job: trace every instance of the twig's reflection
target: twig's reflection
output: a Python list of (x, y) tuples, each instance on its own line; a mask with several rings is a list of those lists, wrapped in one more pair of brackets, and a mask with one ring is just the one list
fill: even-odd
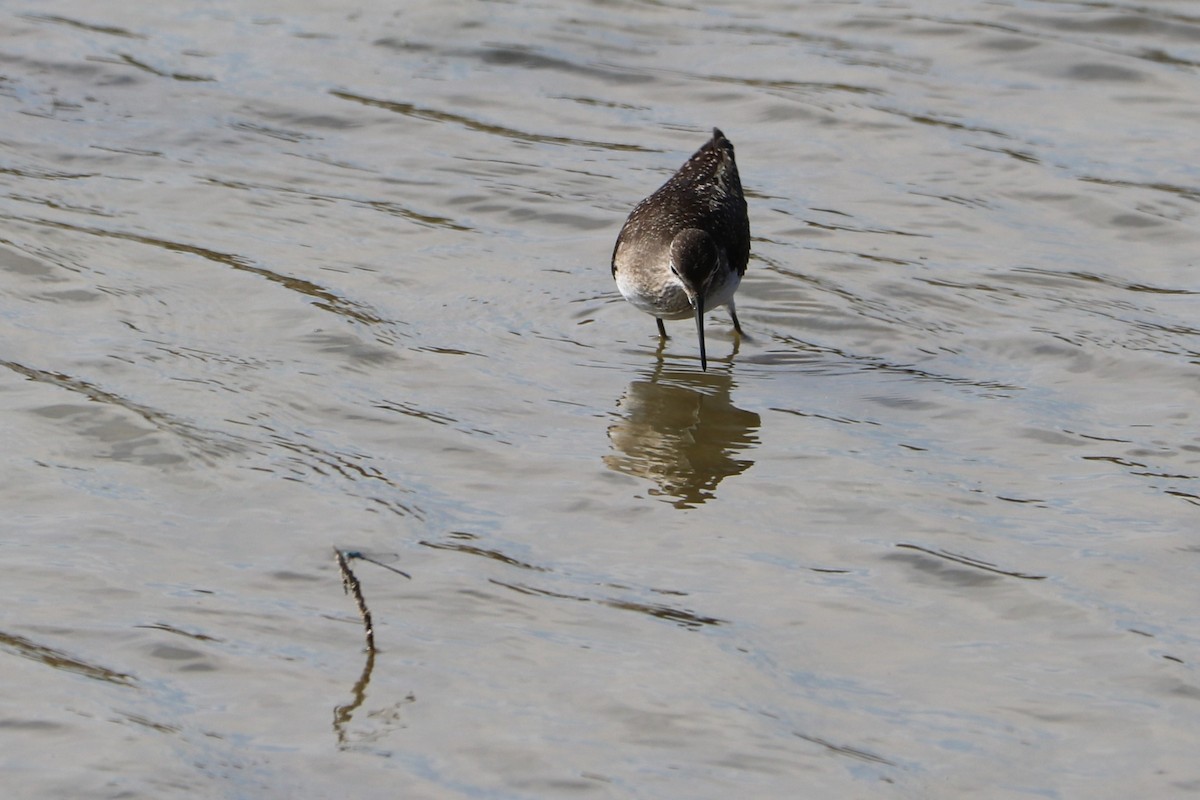
[(731, 402), (732, 378), (726, 373), (668, 372), (660, 359), (654, 370), (644, 378), (633, 381), (618, 404), (622, 419), (608, 428), (608, 435), (616, 453), (605, 456), (603, 461), (613, 470), (653, 481), (657, 488), (650, 493), (672, 497), (677, 508), (690, 508), (712, 499), (720, 482), (749, 468), (755, 462), (747, 459), (737, 459), (732, 456), (755, 445), (762, 418), (756, 413), (738, 408)]
[(350, 745), (347, 728), (352, 719), (354, 712), (365, 703), (366, 691), (373, 671), (375, 660), (375, 650), (371, 648), (366, 651), (366, 660), (362, 671), (352, 690), (352, 703), (335, 707), (334, 711), (333, 726), (337, 740), (340, 749), (347, 749)]

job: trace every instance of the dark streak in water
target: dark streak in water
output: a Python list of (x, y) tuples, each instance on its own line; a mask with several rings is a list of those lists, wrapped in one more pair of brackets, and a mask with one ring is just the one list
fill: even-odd
[(137, 685), (132, 675), (118, 672), (80, 660), (48, 646), (38, 644), (22, 637), (0, 632), (0, 649), (7, 650), (19, 656), (42, 663), (50, 667), (81, 675), (88, 678), (130, 687)]
[(242, 121), (230, 123), (232, 129), (295, 143), (312, 140), (316, 137), (301, 132)]
[(282, 186), (266, 184), (254, 184), (246, 182), (211, 178), (204, 178), (209, 183), (231, 189), (251, 191), (262, 191), (287, 195), (296, 195), (308, 199), (323, 200), (333, 202), (345, 202), (372, 209), (403, 218), (421, 225), (458, 231), (468, 232), (474, 229), (445, 217), (422, 213), (389, 201), (370, 200), (335, 194), (319, 193)]
[[(293, 472), (315, 473), (323, 476), (335, 473), (352, 484), (373, 481), (387, 487), (391, 492), (411, 495), (412, 491), (399, 484), (381, 470), (369, 464), (359, 463), (369, 461), (369, 457), (355, 453), (346, 453), (328, 450), (309, 444), (292, 440), (278, 434), (272, 434), (268, 440), (277, 447), (295, 453), (296, 457), (287, 459), (284, 466), (291, 466)], [(368, 500), (400, 516), (411, 516), (421, 520), (425, 513), (419, 506), (407, 504), (392, 496), (383, 497), (350, 492), (355, 496)], [(291, 479), (303, 482), (299, 477), (281, 475), (286, 479)]]
[(371, 405), (377, 408), (398, 413), (442, 425), (449, 425), (459, 422), (455, 418), (418, 408), (408, 403), (396, 403), (388, 401), (381, 401)]
[(394, 216), (398, 216), (411, 221), (426, 225), (464, 232), (473, 230), (471, 227), (453, 222), (449, 218), (419, 213), (405, 207), (389, 201), (370, 200), (355, 200), (360, 204)]
[(1106, 462), (1125, 467), (1134, 467), (1143, 469), (1148, 468), (1146, 464), (1132, 461), (1118, 457), (1112, 456), (1083, 456), (1081, 460), (1090, 461), (1099, 461)]
[(95, 177), (98, 173), (78, 173), (56, 172), (39, 169), (24, 169), (12, 167), (0, 167), (0, 175), (6, 174), (22, 178), (29, 178), (45, 180), (72, 180)]
[(1182, 499), (1190, 504), (1200, 506), (1200, 496), (1178, 490), (1167, 489), (1163, 491), (1165, 494)]
[(457, 431), (471, 435), (480, 435), (489, 437), (501, 444), (512, 444), (500, 438), (496, 432), (475, 426), (471, 426), (450, 416), (422, 409), (410, 403), (400, 403), (384, 400), (373, 403), (372, 406), (381, 410), (392, 412), (444, 426), (452, 426)]
[(821, 93), (844, 93), (864, 95), (884, 95), (883, 91), (875, 88), (832, 82), (783, 80), (777, 79), (746, 78), (727, 76), (708, 75), (700, 77), (704, 82), (725, 83), (764, 89), (791, 92), (811, 91)]
[(610, 83), (620, 84), (643, 83), (650, 82), (652, 78), (642, 73), (611, 65), (581, 64), (566, 59), (537, 52), (534, 48), (523, 44), (502, 44), (477, 50), (461, 51), (455, 54), (464, 57), (474, 57), (479, 59), (482, 63), (504, 67), (515, 67), (533, 70), (548, 70), (581, 75)]
[(1095, 441), (1100, 441), (1127, 444), (1131, 444), (1133, 440), (1125, 439), (1121, 439), (1084, 434), (1066, 429), (1063, 429), (1063, 432), (1068, 434)]
[(179, 733), (182, 729), (178, 726), (162, 723), (157, 723), (142, 715), (124, 712), (120, 712), (120, 716), (133, 724), (148, 728), (158, 733), (163, 733), (172, 734)]
[(379, 324), (385, 320), (368, 312), (363, 305), (336, 295), (330, 291), (310, 281), (280, 274), (252, 264), (243, 257), (202, 247), (124, 231), (115, 231), (38, 218), (26, 218), (4, 215), (5, 219), (80, 233), (121, 240), (162, 248), (174, 252), (194, 255), (231, 268), (257, 275), (286, 288), (314, 298), (318, 301), (312, 305), (324, 310), (368, 324)]
[(727, 622), (717, 618), (699, 615), (687, 610), (675, 609), (665, 605), (657, 604), (647, 604), (618, 600), (600, 600), (601, 604), (617, 609), (634, 611), (672, 622), (689, 629), (698, 629), (704, 626), (718, 626)]
[(140, 625), (134, 627), (156, 630), (160, 630), (200, 641), (214, 641), (218, 642), (223, 641), (218, 638), (203, 634), (187, 632), (173, 626), (163, 623), (158, 623), (154, 624)]
[(1167, 64), (1173, 66), (1182, 66), (1191, 68), (1200, 67), (1200, 60), (1188, 59), (1173, 55), (1160, 48), (1142, 48), (1134, 52), (1136, 57), (1156, 63)]
[(996, 147), (988, 147), (980, 145), (971, 145), (971, 146), (983, 151), (995, 153), (1008, 156), (1022, 162), (1035, 165), (1039, 165), (1042, 163), (1040, 159), (1029, 153), (1010, 148)]
[(419, 106), (409, 103), (372, 98), (341, 90), (330, 90), (333, 96), (367, 106), (379, 108), (406, 116), (435, 122), (457, 124), (474, 131), (532, 143), (564, 145), (617, 151), (648, 152), (645, 148), (638, 146), (529, 133), (511, 128), (482, 122), (467, 116)]
[(591, 598), (555, 592), (550, 590), (532, 587), (520, 584), (512, 584), (494, 579), (489, 579), (489, 583), (509, 589), (521, 594), (532, 596), (542, 596), (560, 599), (567, 599), (582, 602), (591, 602)]
[(433, 346), (427, 346), (414, 347), (415, 350), (443, 355), (473, 356), (478, 357), (485, 357), (481, 353), (453, 348)]
[[(879, 228), (869, 228), (853, 226), (842, 226), (805, 219), (804, 224), (821, 230), (836, 231), (842, 231), (858, 233), (881, 234), (925, 238), (931, 238), (928, 234), (915, 233), (893, 229)], [(859, 254), (863, 258), (878, 260), (899, 265), (909, 265), (919, 263), (911, 260), (887, 259)], [(826, 252), (850, 252), (825, 249)]]
[(805, 412), (797, 410), (780, 407), (770, 407), (770, 411), (786, 413), (805, 418), (811, 418), (820, 419), (841, 424), (863, 424), (879, 426), (881, 423), (869, 420), (863, 420), (846, 417), (837, 417), (810, 412)]
[(9, 198), (15, 201), (44, 206), (51, 209), (106, 218), (112, 218), (118, 215), (95, 208), (90, 208), (50, 199), (26, 196), (10, 193)]
[(469, 545), (456, 543), (434, 542), (422, 539), (419, 544), (433, 549), (454, 551), (484, 557), (498, 561), (507, 565), (538, 572), (546, 572), (551, 571), (546, 568), (518, 560), (495, 550)]
[(834, 744), (821, 738), (794, 732), (794, 735), (804, 740), (824, 747), (834, 754), (851, 757), (859, 760), (891, 766), (897, 766), (895, 763), (885, 758), (855, 747)]
[(898, 109), (881, 106), (873, 106), (874, 109), (884, 113), (896, 115), (922, 125), (945, 128), (952, 130), (975, 133), (981, 133), (1010, 141), (1013, 137), (999, 130), (966, 124), (938, 117), (931, 114), (909, 112)]
[(966, 556), (952, 553), (944, 550), (933, 550), (918, 545), (906, 543), (900, 543), (895, 546), (899, 548), (909, 549), (966, 566), (1001, 575), (1028, 580), (1043, 580), (1048, 576), (1036, 575), (1001, 569), (993, 564)]
[(202, 452), (212, 455), (222, 455), (233, 449), (232, 445), (218, 446), (213, 432), (203, 433), (191, 425), (168, 414), (140, 404), (112, 392), (107, 391), (81, 379), (58, 372), (29, 367), (19, 363), (0, 359), (0, 365), (26, 377), (30, 380), (55, 386), (83, 395), (93, 401), (117, 406), (137, 415), (157, 429), (172, 433), (186, 440), (200, 445)]
[(1017, 267), (1012, 272), (1052, 278), (1071, 279), (1129, 291), (1165, 295), (1182, 295), (1187, 296), (1200, 294), (1195, 290), (1155, 287), (1143, 284), (1128, 282), (1096, 274), (1072, 270), (1055, 270), (1033, 267)]
[(1165, 479), (1170, 480), (1196, 480), (1199, 476), (1180, 473), (1169, 473), (1145, 471), (1132, 471), (1130, 474), (1141, 477), (1148, 477)]
[(114, 62), (107, 59), (89, 58), (104, 63), (121, 63), (131, 66), (159, 77), (164, 77), (186, 82), (214, 82), (215, 78), (184, 73), (164, 71), (138, 60), (127, 54), (118, 54), (119, 62)]
[(690, 630), (696, 630), (706, 626), (717, 626), (727, 624), (727, 621), (712, 617), (698, 615), (688, 610), (678, 609), (659, 604), (647, 604), (615, 599), (596, 599), (583, 596), (565, 594), (519, 584), (513, 584), (489, 578), (491, 583), (525, 595), (542, 596), (588, 603), (595, 603), (616, 609), (638, 612), (659, 619), (669, 621)]
[[(1089, 21), (1086, 14), (1079, 13), (1059, 18), (1029, 14), (1017, 17), (1033, 24), (1022, 26), (965, 19), (956, 19), (914, 15), (912, 19), (950, 26), (964, 26), (1005, 33), (1017, 38), (1025, 38), (1041, 42), (1049, 42), (1070, 47), (1096, 50), (1107, 55), (1106, 61), (1127, 57), (1175, 66), (1196, 67), (1200, 62), (1171, 55), (1160, 48), (1145, 47), (1124, 49), (1107, 44), (1106, 40), (1090, 35), (1096, 33), (1111, 33), (1110, 21), (1125, 19), (1123, 15), (1113, 16), (1107, 19)], [(1158, 12), (1159, 18), (1189, 25), (1195, 24), (1196, 17)], [(1098, 8), (1108, 11), (1121, 7), (1110, 2), (1078, 3), (1082, 7)], [(1148, 9), (1137, 9), (1144, 19), (1153, 19)], [(1061, 30), (1073, 35), (1063, 35), (1049, 32), (1047, 28)], [(1164, 25), (1159, 32), (1170, 27)]]
[(1021, 391), (1022, 387), (998, 382), (974, 380), (929, 372), (911, 365), (888, 363), (877, 357), (851, 354), (837, 348), (811, 344), (791, 336), (776, 334), (774, 338), (783, 343), (798, 347), (804, 351), (836, 356), (846, 361), (857, 369), (872, 370), (903, 375), (915, 378), (953, 386), (965, 386), (984, 389), (1016, 392)]
[(132, 32), (120, 27), (98, 25), (87, 23), (58, 15), (46, 14), (27, 13), (17, 15), (22, 18), (39, 22), (45, 22), (73, 27), (80, 29), (124, 38), (137, 39), (147, 39), (144, 35)]
[(1144, 189), (1168, 193), (1192, 201), (1200, 201), (1200, 189), (1186, 187), (1160, 182), (1147, 183), (1090, 176), (1080, 176), (1079, 181), (1121, 188)]
[[(901, 259), (887, 256), (883, 256), (859, 251), (818, 247), (813, 247), (812, 251), (842, 256), (850, 256), (865, 261), (896, 266), (916, 266), (919, 262), (908, 259)], [(826, 227), (809, 221), (810, 226), (819, 228)], [(897, 232), (897, 235), (920, 235), (918, 234), (907, 234)]]

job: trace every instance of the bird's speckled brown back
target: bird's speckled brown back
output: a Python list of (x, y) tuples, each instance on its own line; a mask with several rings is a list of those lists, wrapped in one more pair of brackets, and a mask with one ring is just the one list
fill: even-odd
[(612, 268), (614, 276), (622, 265), (631, 265), (646, 260), (656, 262), (668, 258), (671, 243), (677, 233), (690, 227), (706, 231), (724, 252), (730, 266), (740, 276), (745, 273), (750, 251), (750, 235), (747, 208), (735, 160), (733, 144), (715, 127), (712, 138), (703, 146), (661, 187), (637, 206), (631, 213), (617, 240), (613, 255)]

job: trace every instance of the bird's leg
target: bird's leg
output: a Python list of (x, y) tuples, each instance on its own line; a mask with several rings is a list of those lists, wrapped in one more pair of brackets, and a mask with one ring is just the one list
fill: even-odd
[(727, 303), (734, 327), (739, 336), (744, 335), (744, 334), (737, 316), (734, 302), (732, 296)]
[(656, 322), (660, 336), (660, 338), (664, 340), (668, 338), (662, 318), (656, 318)]

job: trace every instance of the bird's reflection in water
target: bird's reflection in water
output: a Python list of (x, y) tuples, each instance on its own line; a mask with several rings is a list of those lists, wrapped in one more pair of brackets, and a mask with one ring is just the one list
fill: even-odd
[(671, 498), (677, 508), (691, 508), (715, 497), (716, 488), (724, 478), (744, 472), (753, 464), (752, 460), (734, 458), (758, 442), (757, 432), (762, 420), (758, 414), (735, 407), (730, 398), (733, 382), (729, 375), (717, 372), (699, 373), (665, 371), (661, 364), (646, 378), (633, 381), (618, 404), (621, 419), (607, 429), (615, 453), (604, 457), (605, 464), (615, 471), (653, 481), (657, 485), (649, 494)]

